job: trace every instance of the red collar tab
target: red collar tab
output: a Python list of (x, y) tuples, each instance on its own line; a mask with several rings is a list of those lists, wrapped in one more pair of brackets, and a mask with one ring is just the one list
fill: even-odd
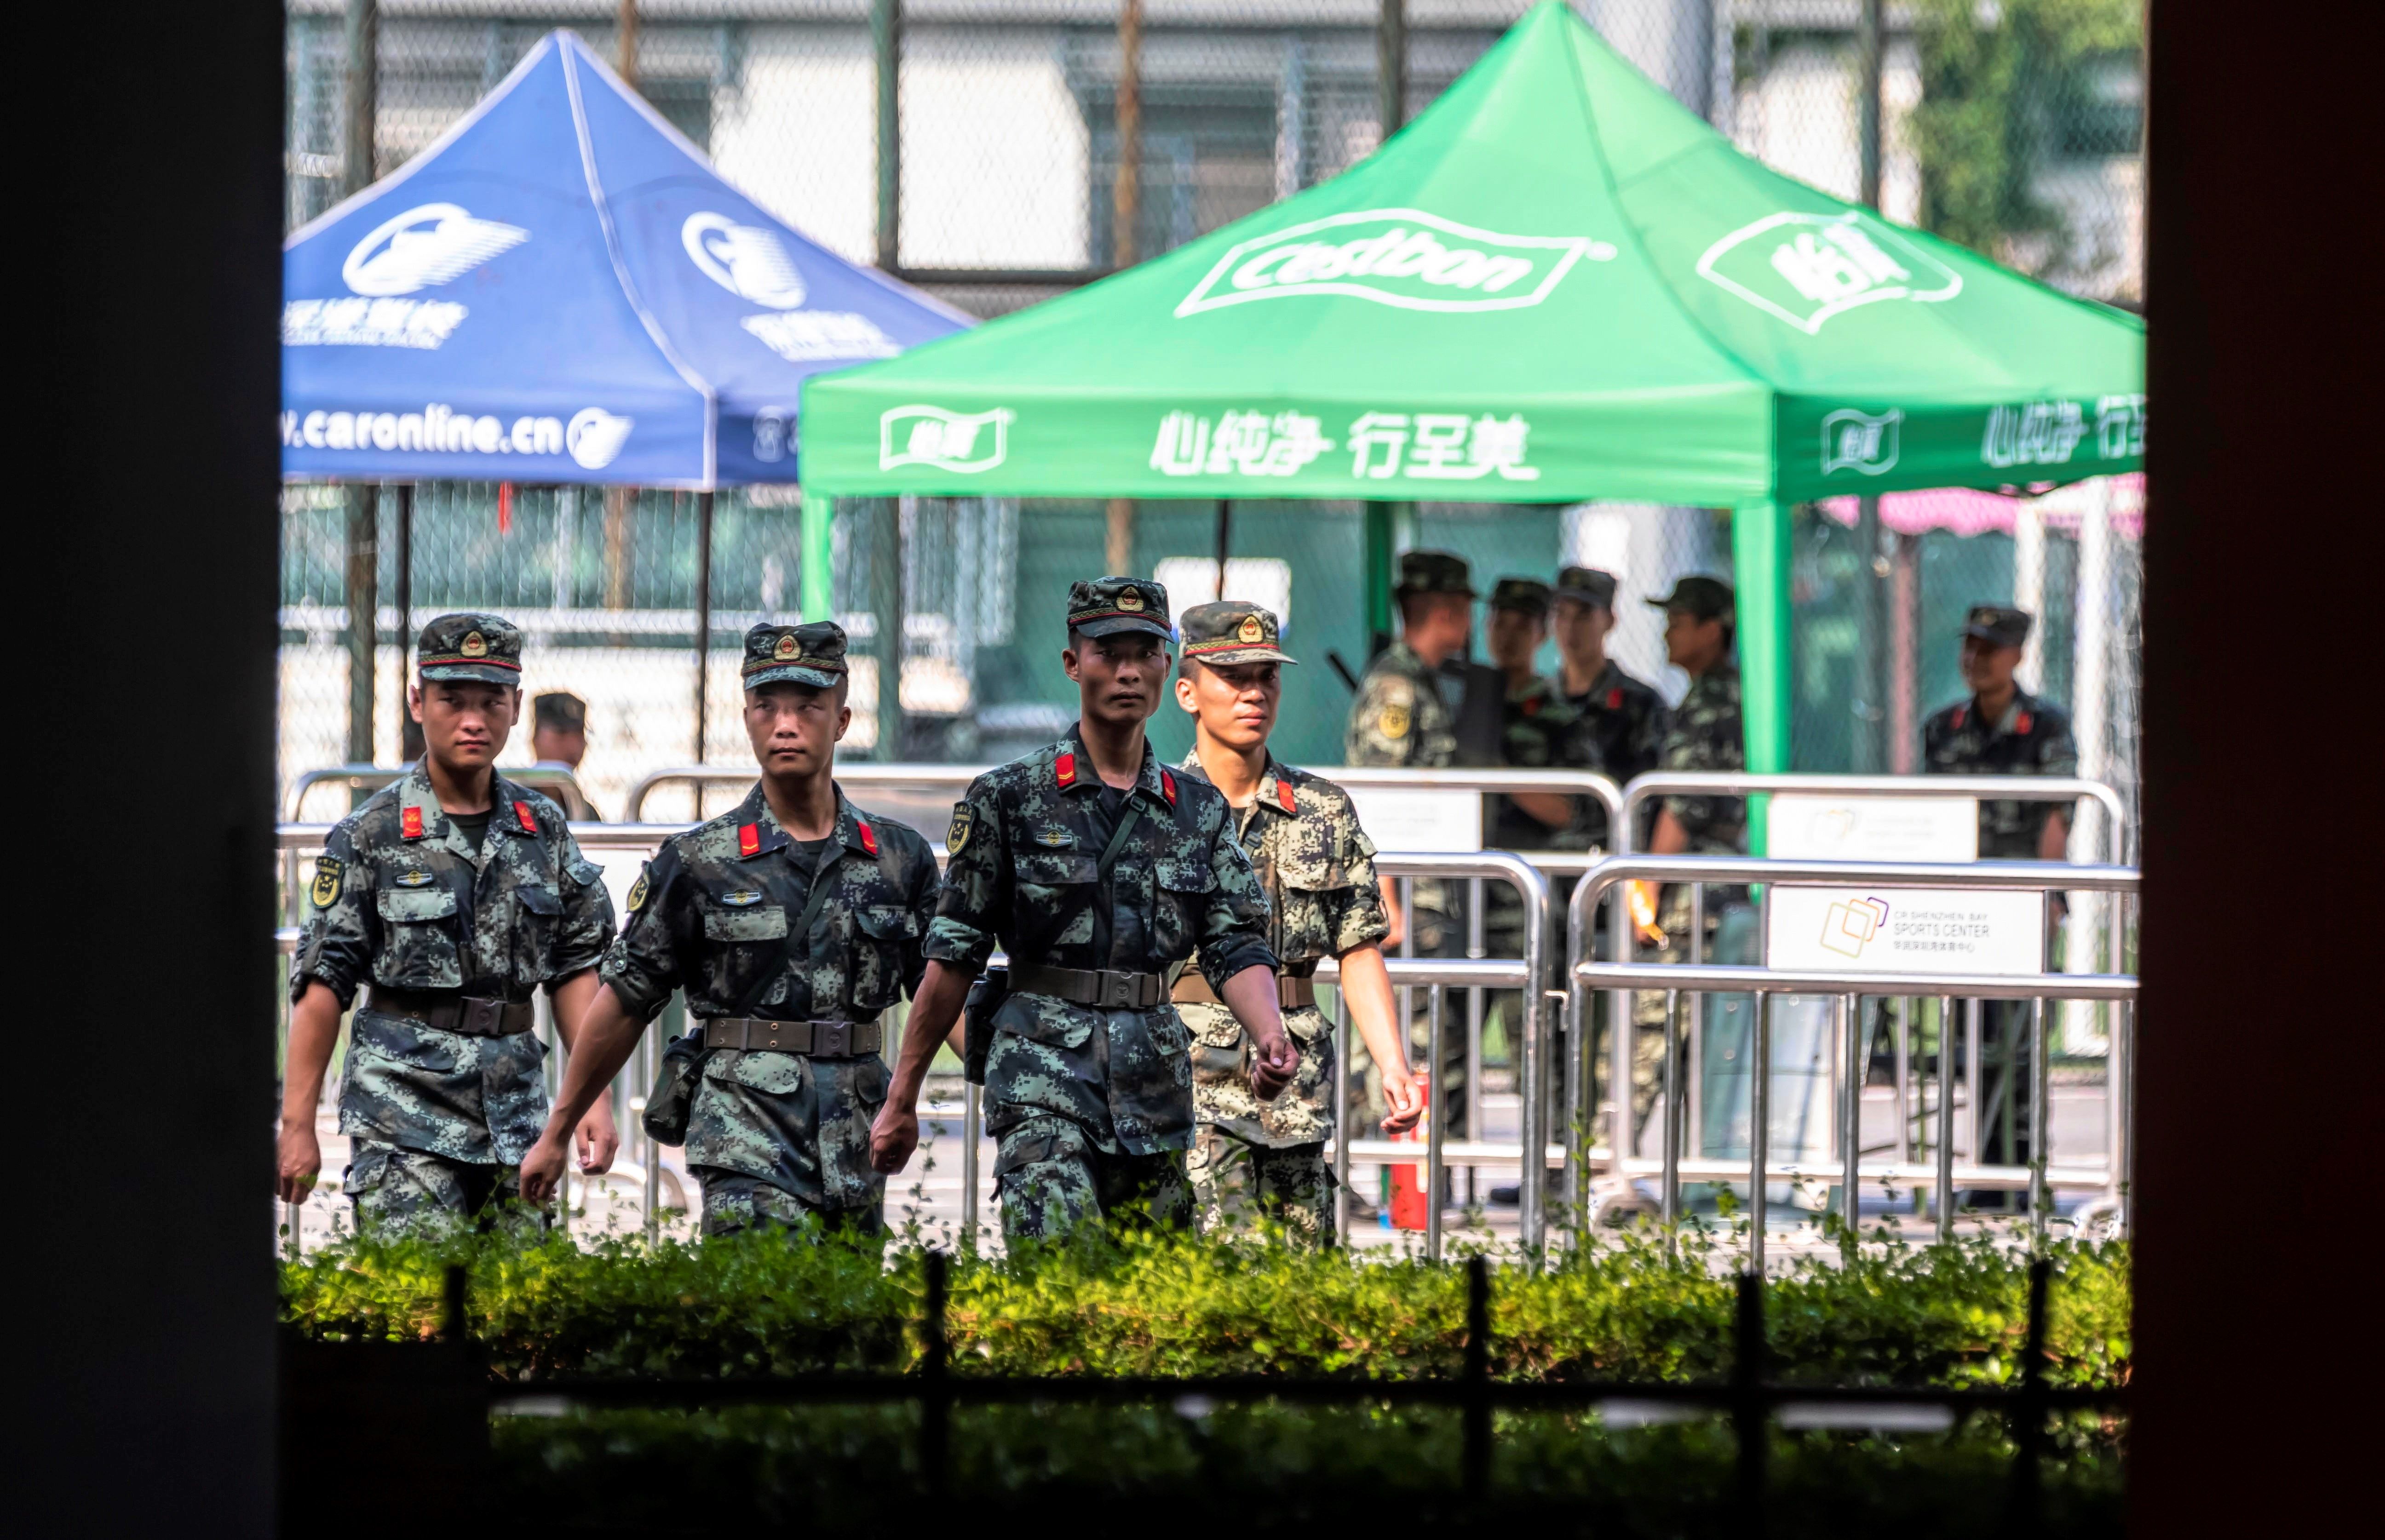
[(1606, 701), (1606, 708), (1611, 711), (1619, 710), (1623, 702), (1623, 692), (1618, 686), (1610, 689)]
[(1528, 717), (1537, 715), (1542, 704), (1539, 696), (1526, 698), (1520, 704), (1522, 714)]
[(1172, 809), (1177, 803), (1177, 792), (1176, 784), (1171, 773), (1164, 768), (1160, 772), (1160, 779), (1163, 795)]
[(1960, 728), (1963, 725), (1967, 714), (1967, 702), (1955, 706), (1951, 722), (1951, 726), (1955, 728)]
[(524, 801), (517, 801), (512, 804), (523, 831), (533, 835), (539, 831), (531, 805)]
[(2013, 730), (2017, 735), (2025, 735), (2030, 731), (2033, 724), (2032, 714), (2025, 710), (2017, 714), (2015, 720)]
[(1280, 804), (1286, 813), (1296, 813), (1298, 810), (1296, 796), (1293, 789), (1287, 779), (1279, 778), (1277, 782), (1277, 797)]
[(418, 806), (408, 806), (402, 809), (401, 825), (402, 838), (408, 840), (417, 840), (425, 837), (423, 812)]
[(740, 826), (738, 833), (738, 844), (741, 857), (751, 857), (758, 853), (761, 848), (761, 834), (757, 824), (750, 823)]
[(860, 842), (866, 852), (873, 858), (879, 855), (879, 846), (871, 826), (865, 821), (856, 820), (856, 827)]
[(1064, 789), (1073, 785), (1077, 777), (1077, 769), (1073, 752), (1063, 752), (1055, 761), (1055, 772), (1057, 784)]

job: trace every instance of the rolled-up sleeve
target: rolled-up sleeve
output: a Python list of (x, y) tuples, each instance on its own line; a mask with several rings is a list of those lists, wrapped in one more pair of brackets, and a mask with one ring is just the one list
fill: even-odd
[(1337, 957), (1366, 946), (1381, 942), (1391, 932), (1373, 859), (1377, 848), (1353, 817), (1345, 822), (1340, 835), (1339, 866), (1349, 881), (1324, 895), (1333, 937), (1332, 949)]
[(1280, 965), (1267, 940), (1270, 911), (1266, 893), (1229, 819), (1221, 818), (1210, 851), (1216, 879), (1214, 893), (1202, 916), (1198, 964), (1214, 990), (1222, 990), (1225, 981), (1255, 965), (1274, 970)]
[(922, 950), (925, 960), (942, 962), (972, 973), (981, 970), (994, 948), (1004, 921), (1010, 885), (1010, 859), (996, 789), (987, 777), (974, 782), (957, 807), (947, 840), (948, 858), (941, 889)]
[(343, 1011), (352, 1004), (357, 987), (366, 978), (380, 940), (375, 874), (359, 861), (349, 825), (343, 823), (332, 829), (317, 864), (289, 983), (292, 1001), (302, 998), (310, 981), (320, 981), (334, 992)]
[(602, 958), (598, 975), (631, 1012), (648, 1022), (659, 1013), (681, 985), (685, 950), (693, 936), (679, 934), (674, 918), (688, 908), (681, 892), (683, 866), (676, 851), (668, 844), (646, 865), (631, 893), (632, 905), (626, 924)]
[(923, 976), (927, 960), (926, 938), (931, 933), (940, 900), (942, 884), (932, 855), (923, 847), (919, 851), (905, 897), (905, 907), (918, 922), (904, 943), (902, 960), (904, 988), (906, 996), (915, 996)]
[(614, 940), (615, 915), (601, 869), (585, 857), (568, 830), (563, 834), (558, 851), (564, 914), (547, 983), (550, 992), (562, 982), (600, 964)]

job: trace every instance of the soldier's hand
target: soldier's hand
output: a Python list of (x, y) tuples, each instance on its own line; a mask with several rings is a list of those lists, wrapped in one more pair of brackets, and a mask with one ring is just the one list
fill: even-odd
[(289, 1124), (279, 1136), (277, 1154), (277, 1192), (281, 1202), (303, 1203), (317, 1182), (321, 1163), (319, 1144), (311, 1122)]
[(1667, 935), (1658, 919), (1657, 884), (1642, 881), (1627, 883), (1627, 899), (1634, 933), (1642, 943), (1655, 948), (1663, 948), (1667, 942)]
[(554, 1196), (563, 1177), (568, 1152), (564, 1144), (550, 1130), (543, 1133), (523, 1160), (520, 1169), (519, 1184), (523, 1200), (533, 1205), (543, 1205)]
[(873, 1168), (881, 1174), (893, 1175), (902, 1172), (918, 1143), (918, 1126), (916, 1112), (903, 1108), (891, 1099), (882, 1107), (873, 1124), (871, 1133), (871, 1161)]
[(576, 1140), (581, 1170), (587, 1174), (600, 1174), (609, 1171), (620, 1143), (607, 1097), (600, 1097), (577, 1126)]
[(1255, 1037), (1251, 1078), (1254, 1091), (1262, 1101), (1271, 1101), (1292, 1081), (1300, 1062), (1299, 1052), (1288, 1035), (1280, 1028), (1264, 1038)]
[(1408, 1071), (1393, 1067), (1385, 1067), (1381, 1077), (1388, 1114), (1381, 1122), (1386, 1134), (1400, 1134), (1413, 1127), (1421, 1117), (1424, 1108), (1414, 1074)]

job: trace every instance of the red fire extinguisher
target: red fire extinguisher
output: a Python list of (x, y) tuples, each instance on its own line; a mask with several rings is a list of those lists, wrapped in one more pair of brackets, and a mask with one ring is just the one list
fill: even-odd
[[(1429, 1227), (1429, 1201), (1426, 1166), (1422, 1162), (1388, 1165), (1385, 1169), (1388, 1189), (1387, 1211), (1391, 1226), (1396, 1229), (1422, 1232)], [(1425, 1112), (1410, 1129), (1392, 1136), (1397, 1142), (1413, 1142), (1422, 1146), (1428, 1139), (1427, 1129), (1433, 1114), (1430, 1105), (1431, 1093), (1428, 1076), (1418, 1075), (1414, 1083)]]

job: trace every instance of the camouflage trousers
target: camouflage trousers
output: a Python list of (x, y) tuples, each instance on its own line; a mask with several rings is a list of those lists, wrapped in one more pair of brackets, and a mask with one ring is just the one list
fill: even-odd
[(1080, 1125), (1060, 1117), (1030, 1117), (1000, 1134), (994, 1176), (1007, 1241), (1056, 1239), (1087, 1221), (1115, 1220), (1129, 1223), (1187, 1229), (1193, 1221), (1193, 1195), (1182, 1149), (1140, 1155), (1103, 1152)]
[(1264, 1218), (1280, 1223), (1291, 1236), (1312, 1245), (1327, 1244), (1331, 1240), (1333, 1177), (1321, 1142), (1280, 1148), (1252, 1143), (1211, 1124), (1197, 1126), (1187, 1158), (1188, 1175), (1201, 1229), (1206, 1233), (1248, 1226)]
[(765, 1228), (800, 1229), (811, 1223), (823, 1232), (871, 1236), (884, 1232), (883, 1202), (843, 1209), (821, 1209), (765, 1179), (712, 1167), (694, 1166), (690, 1171), (702, 1184), (702, 1235), (711, 1236)]
[(432, 1236), (469, 1228), (488, 1232), (502, 1226), (533, 1231), (545, 1227), (546, 1214), (519, 1205), (518, 1167), (462, 1161), (419, 1150), (369, 1140), (355, 1139), (344, 1180), (359, 1229), (386, 1236)]

